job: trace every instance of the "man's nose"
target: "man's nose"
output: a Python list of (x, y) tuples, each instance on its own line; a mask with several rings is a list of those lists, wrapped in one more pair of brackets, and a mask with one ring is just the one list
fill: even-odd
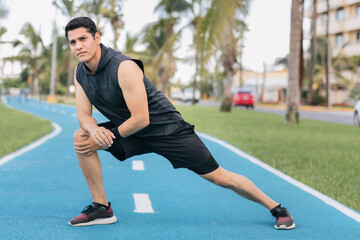
[(82, 48), (82, 47), (81, 43), (77, 42), (75, 43), (75, 47), (77, 50)]

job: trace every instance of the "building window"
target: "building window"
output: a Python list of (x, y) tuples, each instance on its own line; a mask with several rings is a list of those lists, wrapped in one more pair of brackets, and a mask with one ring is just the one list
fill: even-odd
[(358, 32), (357, 33), (357, 43), (360, 43), (360, 31)]
[(327, 14), (322, 14), (318, 16), (317, 21), (317, 25), (325, 25), (326, 24)]
[(360, 17), (360, 5), (356, 6), (356, 16), (359, 17)]
[(343, 21), (345, 17), (345, 13), (343, 8), (339, 8), (341, 9), (338, 9), (336, 13), (336, 17), (337, 21)]
[(343, 35), (342, 34), (338, 34), (337, 36), (336, 34), (336, 46), (339, 48), (343, 46), (344, 38), (343, 40)]

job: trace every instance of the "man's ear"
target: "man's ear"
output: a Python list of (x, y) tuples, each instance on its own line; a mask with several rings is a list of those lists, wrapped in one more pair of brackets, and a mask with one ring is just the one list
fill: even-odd
[(101, 37), (99, 32), (96, 32), (94, 38), (97, 43), (100, 44), (101, 41)]

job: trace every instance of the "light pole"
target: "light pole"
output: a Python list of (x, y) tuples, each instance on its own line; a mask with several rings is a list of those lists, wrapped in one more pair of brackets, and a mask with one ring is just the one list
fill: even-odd
[(51, 75), (50, 90), (50, 94), (48, 98), (49, 103), (50, 102), (54, 102), (55, 100), (55, 83), (56, 65), (56, 59), (57, 41), (57, 34), (56, 23), (57, 9), (57, 5), (55, 1), (53, 1), (53, 5), (55, 6), (55, 15), (53, 29), (53, 41), (52, 50), (51, 69)]

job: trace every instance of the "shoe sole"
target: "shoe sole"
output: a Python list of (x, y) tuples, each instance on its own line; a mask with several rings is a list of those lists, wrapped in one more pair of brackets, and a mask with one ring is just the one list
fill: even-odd
[(286, 225), (282, 225), (278, 226), (274, 225), (275, 228), (281, 230), (289, 230), (294, 229), (296, 225), (295, 224), (294, 222), (292, 225), (287, 227)]
[(109, 218), (102, 218), (96, 219), (92, 221), (81, 223), (75, 224), (71, 224), (70, 220), (68, 223), (70, 226), (86, 226), (95, 225), (110, 224), (114, 223), (118, 220), (117, 219), (115, 215)]

